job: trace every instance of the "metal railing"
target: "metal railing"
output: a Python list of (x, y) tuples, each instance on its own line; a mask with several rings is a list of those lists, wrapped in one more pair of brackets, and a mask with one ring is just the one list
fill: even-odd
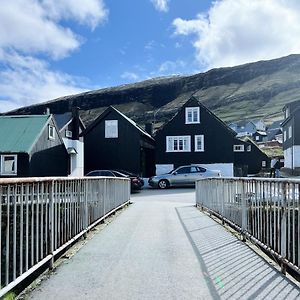
[(0, 179), (0, 222), (1, 226), (0, 243), (0, 298), (43, 265), (47, 264), (51, 269), (55, 257), (63, 250), (110, 214), (128, 203), (130, 196), (130, 183), (129, 179), (100, 177), (80, 178), (55, 178)]
[(237, 229), (242, 233), (243, 238), (248, 237), (254, 242), (258, 244), (273, 255), (279, 262), (284, 273), (287, 265), (300, 274), (300, 216), (299, 212), (300, 206), (300, 180), (294, 180), (247, 178), (210, 178), (199, 180), (196, 184), (196, 204), (214, 214)]

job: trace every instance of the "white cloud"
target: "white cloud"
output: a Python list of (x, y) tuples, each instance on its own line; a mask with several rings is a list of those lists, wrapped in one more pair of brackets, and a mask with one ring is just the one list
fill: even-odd
[(193, 45), (196, 50), (196, 57), (199, 62), (208, 68), (224, 66), (231, 66), (253, 61), (265, 59), (270, 59), (287, 55), (293, 53), (300, 53), (300, 5), (298, 1), (294, 0), (222, 0), (214, 2), (207, 14), (199, 14), (196, 19), (190, 20), (186, 20), (178, 18), (173, 21), (176, 34), (185, 36), (194, 35)]
[(169, 8), (168, 6), (169, 0), (151, 0), (151, 1), (153, 4), (156, 10), (160, 11), (161, 12), (167, 12)]
[(25, 106), (51, 99), (84, 91), (84, 88), (80, 88), (79, 79), (71, 76), (67, 74), (51, 70), (49, 65), (44, 61), (28, 56), (22, 56), (15, 53), (5, 53), (0, 51), (0, 64), (5, 62), (6, 68), (2, 70), (0, 68), (0, 89), (1, 93), (0, 100), (0, 112), (4, 112), (21, 106)]
[[(93, 30), (97, 25), (106, 20), (108, 13), (102, 0), (62, 0), (58, 1), (52, 0), (1, 0), (0, 22), (0, 111), (19, 106), (27, 105), (65, 95), (82, 91), (82, 86), (73, 76), (50, 69), (51, 59), (62, 59), (81, 46), (82, 38), (72, 31), (63, 20), (70, 20), (89, 27)], [(47, 62), (39, 58), (41, 54), (50, 58)]]
[(76, 19), (79, 23), (90, 26), (93, 29), (107, 18), (108, 12), (104, 4), (103, 0), (61, 0), (57, 1), (49, 0), (42, 0), (42, 4), (50, 16), (57, 20), (64, 19)]
[(131, 81), (136, 81), (140, 79), (139, 75), (135, 74), (137, 73), (131, 72), (124, 72), (121, 76), (122, 79), (125, 79)]
[(162, 63), (159, 67), (158, 72), (159, 75), (164, 75), (177, 74), (182, 73), (183, 69), (186, 67), (186, 63), (184, 61), (180, 60), (175, 60), (177, 61), (166, 61)]

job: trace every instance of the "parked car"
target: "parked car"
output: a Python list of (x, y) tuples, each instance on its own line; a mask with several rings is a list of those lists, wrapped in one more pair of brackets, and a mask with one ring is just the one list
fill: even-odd
[(100, 176), (113, 177), (117, 177), (126, 178), (130, 179), (131, 183), (131, 190), (136, 190), (141, 189), (142, 185), (139, 179), (135, 176), (130, 176), (126, 174), (124, 174), (118, 171), (112, 170), (93, 170), (86, 174), (86, 176)]
[(221, 172), (218, 170), (211, 170), (198, 166), (191, 165), (187, 166), (181, 166), (170, 172), (166, 174), (154, 176), (149, 178), (148, 182), (151, 187), (157, 187), (161, 189), (165, 189), (169, 187), (178, 186), (194, 186), (196, 181), (196, 180), (200, 179), (204, 177), (212, 177), (221, 176)]
[(141, 187), (144, 186), (144, 182), (143, 178), (142, 178), (138, 175), (125, 170), (121, 170), (117, 169), (116, 171), (117, 171), (124, 174), (131, 176), (129, 177), (137, 178), (140, 182)]

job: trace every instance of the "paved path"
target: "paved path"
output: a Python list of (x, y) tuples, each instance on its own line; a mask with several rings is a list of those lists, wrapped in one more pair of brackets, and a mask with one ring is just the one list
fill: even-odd
[(178, 189), (165, 191), (147, 190), (132, 196), (133, 204), (102, 231), (97, 234), (73, 257), (58, 268), (54, 274), (33, 292), (29, 295), (29, 299), (120, 299), (142, 299), (285, 299), (300, 299), (300, 290), (259, 257), (255, 253), (208, 217), (200, 212), (194, 207), (194, 191), (190, 189)]

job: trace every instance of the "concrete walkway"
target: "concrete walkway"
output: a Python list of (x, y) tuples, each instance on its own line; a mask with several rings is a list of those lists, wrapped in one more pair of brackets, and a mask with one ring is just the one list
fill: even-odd
[(74, 256), (60, 267), (34, 291), (29, 295), (29, 299), (131, 299), (270, 299), (300, 299), (300, 290), (250, 249), (207, 216), (201, 213), (194, 207), (194, 191), (190, 189), (166, 190), (168, 191), (146, 190), (132, 197), (133, 204), (102, 231), (101, 231)]

